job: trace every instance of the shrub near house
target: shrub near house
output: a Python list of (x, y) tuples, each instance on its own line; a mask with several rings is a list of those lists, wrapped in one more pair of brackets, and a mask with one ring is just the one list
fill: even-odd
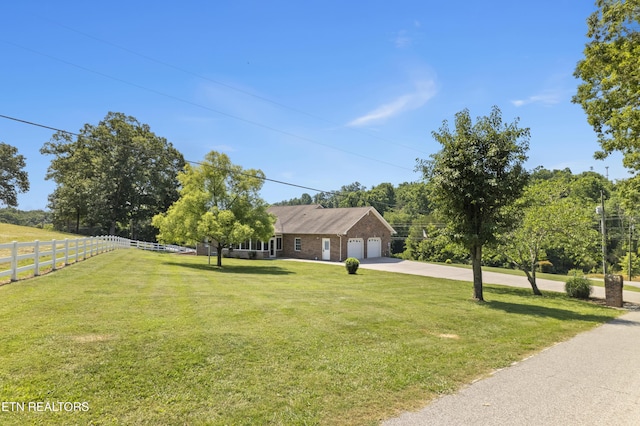
[(347, 258), (345, 261), (345, 266), (349, 274), (354, 274), (358, 271), (359, 263), (358, 259), (354, 258)]

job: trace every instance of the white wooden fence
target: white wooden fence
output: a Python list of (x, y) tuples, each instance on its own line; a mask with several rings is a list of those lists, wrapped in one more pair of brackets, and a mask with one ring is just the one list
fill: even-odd
[(84, 238), (44, 241), (0, 243), (0, 283), (7, 275), (12, 282), (18, 280), (20, 274), (38, 276), (45, 271), (54, 270), (105, 252), (123, 248), (136, 248), (145, 250), (162, 251), (177, 253), (185, 253), (196, 252), (192, 249), (173, 245), (166, 245), (130, 240), (125, 238), (113, 236), (101, 236)]

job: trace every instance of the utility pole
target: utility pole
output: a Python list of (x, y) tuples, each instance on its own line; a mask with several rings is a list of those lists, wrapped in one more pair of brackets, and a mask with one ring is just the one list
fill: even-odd
[(629, 262), (628, 267), (629, 265), (629, 272), (628, 277), (630, 282), (632, 279), (632, 237), (633, 227), (632, 222), (633, 224), (633, 218), (629, 218), (629, 251), (628, 249)]
[(602, 244), (602, 262), (603, 274), (605, 277), (607, 273), (606, 256), (606, 227), (605, 220), (604, 197), (604, 193), (605, 192), (601, 191), (601, 205), (596, 208), (596, 213), (601, 215), (601, 222)]

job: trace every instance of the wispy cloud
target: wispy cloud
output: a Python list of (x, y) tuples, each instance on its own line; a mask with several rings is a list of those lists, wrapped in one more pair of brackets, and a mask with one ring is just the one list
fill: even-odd
[(431, 99), (437, 93), (435, 81), (431, 80), (416, 82), (416, 89), (411, 93), (405, 94), (388, 103), (381, 105), (368, 113), (349, 122), (346, 126), (355, 127), (360, 127), (380, 122), (404, 112), (417, 109), (421, 107)]
[(531, 96), (525, 99), (521, 99), (510, 101), (514, 106), (519, 107), (530, 104), (541, 104), (545, 106), (549, 106), (557, 104), (561, 102), (563, 98), (563, 94), (559, 91), (546, 91), (539, 94)]
[(401, 49), (409, 47), (412, 43), (412, 39), (409, 35), (407, 31), (403, 30), (400, 30), (396, 35), (394, 41), (396, 47)]
[(403, 29), (397, 32), (393, 40), (396, 47), (402, 49), (410, 47), (413, 43), (414, 37), (418, 34), (415, 30), (419, 29), (421, 26), (421, 22), (416, 19), (413, 23), (414, 30), (407, 30)]

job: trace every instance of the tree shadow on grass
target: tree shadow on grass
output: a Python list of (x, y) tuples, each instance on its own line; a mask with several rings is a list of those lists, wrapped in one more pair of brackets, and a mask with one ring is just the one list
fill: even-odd
[(192, 269), (209, 272), (224, 274), (244, 274), (267, 275), (282, 275), (295, 274), (291, 271), (277, 266), (270, 265), (268, 266), (256, 265), (223, 265), (221, 269), (215, 265), (172, 262), (162, 262), (166, 265), (182, 267)]
[[(536, 304), (506, 302), (498, 301), (489, 301), (485, 303), (489, 308), (503, 311), (508, 313), (548, 318), (571, 321), (584, 321), (598, 323), (604, 323), (614, 320), (611, 316), (592, 314), (584, 314), (570, 310), (545, 306), (541, 306)], [(505, 294), (523, 297), (536, 298), (540, 298), (540, 296), (534, 296), (530, 290), (517, 288), (493, 287), (484, 288), (486, 293), (501, 294)], [(552, 299), (565, 297), (560, 293), (548, 292), (542, 297), (547, 297)]]

